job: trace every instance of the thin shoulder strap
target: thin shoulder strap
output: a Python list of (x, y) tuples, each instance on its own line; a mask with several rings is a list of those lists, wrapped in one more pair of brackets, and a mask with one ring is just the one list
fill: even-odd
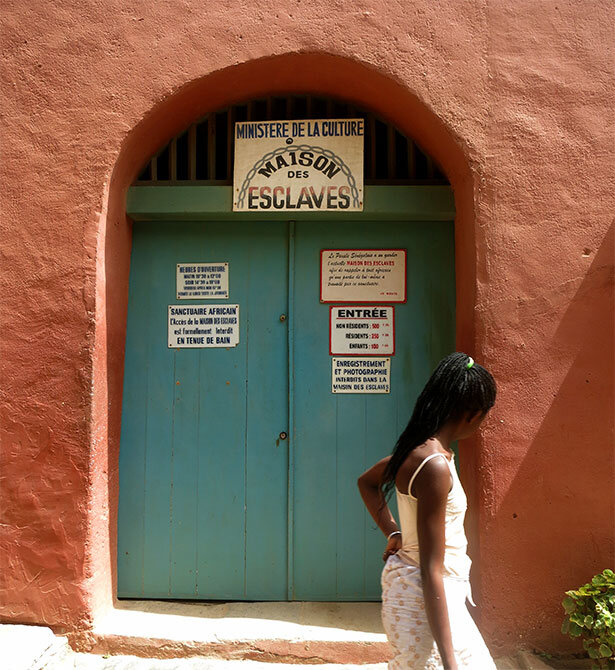
[(441, 453), (435, 453), (426, 457), (419, 465), (413, 474), (409, 482), (408, 489), (408, 494), (413, 497), (411, 491), (413, 483), (415, 479), (421, 470), (426, 464), (427, 462), (436, 457), (441, 456), (447, 460), (445, 455)]

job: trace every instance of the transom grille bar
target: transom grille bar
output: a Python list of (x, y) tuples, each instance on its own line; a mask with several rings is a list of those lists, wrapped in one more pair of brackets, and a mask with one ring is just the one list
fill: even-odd
[(309, 96), (291, 96), (287, 97), (270, 97), (251, 101), (208, 114), (175, 137), (149, 161), (139, 175), (134, 185), (159, 185), (184, 184), (232, 185), (234, 138), (234, 125), (236, 121), (253, 121), (331, 118), (363, 118), (365, 122), (365, 148), (364, 181), (368, 185), (448, 184), (448, 180), (432, 159), (394, 126), (380, 119), (373, 114), (336, 100)]

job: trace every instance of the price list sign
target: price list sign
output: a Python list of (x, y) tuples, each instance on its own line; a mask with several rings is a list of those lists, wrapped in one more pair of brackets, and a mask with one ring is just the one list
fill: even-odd
[(394, 317), (394, 307), (380, 305), (368, 306), (331, 306), (330, 311), (330, 355), (359, 356), (392, 356), (395, 352)]

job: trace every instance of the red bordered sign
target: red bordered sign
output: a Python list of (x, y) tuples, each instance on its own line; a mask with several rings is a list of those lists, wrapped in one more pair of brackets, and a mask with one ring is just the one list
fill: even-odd
[(395, 311), (393, 305), (344, 305), (344, 306), (330, 306), (330, 355), (355, 356), (393, 356), (395, 352)]
[(406, 303), (407, 266), (407, 249), (322, 249), (320, 259), (320, 301), (325, 303)]

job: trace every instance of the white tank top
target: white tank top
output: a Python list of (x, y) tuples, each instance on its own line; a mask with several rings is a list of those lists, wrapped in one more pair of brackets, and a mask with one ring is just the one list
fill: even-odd
[(428, 455), (420, 464), (410, 480), (408, 487), (408, 494), (401, 494), (396, 487), (396, 492), (402, 535), (402, 548), (398, 553), (399, 557), (414, 565), (420, 565), (419, 558), (419, 549), (417, 529), (417, 499), (410, 494), (414, 480), (426, 463), (436, 457), (443, 457), (449, 466), (453, 483), (447, 497), (445, 517), (445, 536), (444, 575), (460, 579), (468, 579), (471, 565), (470, 559), (467, 554), (467, 541), (464, 529), (464, 520), (467, 507), (467, 500), (462, 486), (457, 474), (453, 458), (450, 460), (440, 453)]

